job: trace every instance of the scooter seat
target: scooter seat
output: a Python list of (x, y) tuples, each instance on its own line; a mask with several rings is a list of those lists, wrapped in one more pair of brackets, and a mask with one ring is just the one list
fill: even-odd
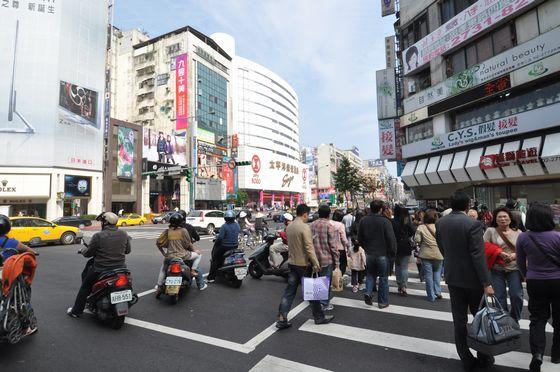
[(130, 271), (126, 268), (120, 268), (116, 269), (107, 271), (101, 273), (98, 279), (99, 280), (101, 280), (117, 274), (130, 274)]
[(243, 250), (237, 248), (233, 248), (233, 249), (226, 251), (223, 256), (224, 256), (224, 258), (232, 255), (238, 253), (244, 253)]

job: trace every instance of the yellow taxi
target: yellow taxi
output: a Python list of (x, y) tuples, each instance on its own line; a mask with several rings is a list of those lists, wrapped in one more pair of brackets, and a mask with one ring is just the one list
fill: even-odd
[(120, 227), (123, 226), (142, 225), (147, 222), (147, 219), (137, 214), (126, 214), (124, 215), (119, 217), (118, 224), (116, 225)]
[(16, 239), (23, 243), (31, 246), (35, 246), (50, 243), (67, 245), (77, 243), (83, 238), (83, 234), (78, 228), (70, 226), (60, 226), (41, 218), (33, 217), (12, 217), (10, 220), (12, 228), (7, 237)]

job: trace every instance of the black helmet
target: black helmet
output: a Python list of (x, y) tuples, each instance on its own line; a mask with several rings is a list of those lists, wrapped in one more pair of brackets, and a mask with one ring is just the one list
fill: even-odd
[(171, 227), (179, 227), (183, 224), (184, 220), (184, 219), (181, 213), (175, 213), (170, 217), (169, 222)]
[(9, 219), (7, 216), (3, 215), (0, 214), (0, 237), (9, 233), (11, 229), (11, 224)]
[(186, 220), (187, 216), (187, 212), (184, 210), (179, 210), (178, 213), (182, 215), (183, 219)]

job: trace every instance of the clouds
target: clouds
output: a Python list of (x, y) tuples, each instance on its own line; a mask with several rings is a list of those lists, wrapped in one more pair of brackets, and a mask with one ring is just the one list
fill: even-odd
[[(357, 143), (365, 156), (373, 157), (378, 153), (375, 84), (375, 70), (384, 68), (384, 37), (393, 33), (391, 19), (381, 19), (379, 3), (369, 0), (212, 0), (185, 1), (163, 0), (156, 2), (144, 0), (119, 0), (115, 19), (118, 27), (121, 23), (129, 27), (142, 26), (154, 36), (188, 24), (207, 34), (227, 32), (236, 38), (237, 54), (264, 65), (284, 78), (297, 91), (300, 101), (302, 144), (312, 145), (322, 142), (333, 142), (342, 147), (350, 147)], [(141, 24), (130, 24), (129, 19)]]

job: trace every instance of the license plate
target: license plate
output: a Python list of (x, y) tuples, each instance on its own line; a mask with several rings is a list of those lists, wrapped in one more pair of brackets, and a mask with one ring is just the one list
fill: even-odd
[(247, 274), (247, 268), (245, 267), (241, 268), (236, 268), (235, 267), (234, 272), (236, 276), (239, 280), (243, 279)]
[(130, 290), (124, 290), (126, 291), (112, 292), (111, 295), (111, 304), (116, 304), (124, 302), (132, 301), (132, 291)]
[(170, 277), (166, 277), (165, 285), (181, 285), (182, 283), (182, 279), (184, 279), (180, 276), (168, 276)]

